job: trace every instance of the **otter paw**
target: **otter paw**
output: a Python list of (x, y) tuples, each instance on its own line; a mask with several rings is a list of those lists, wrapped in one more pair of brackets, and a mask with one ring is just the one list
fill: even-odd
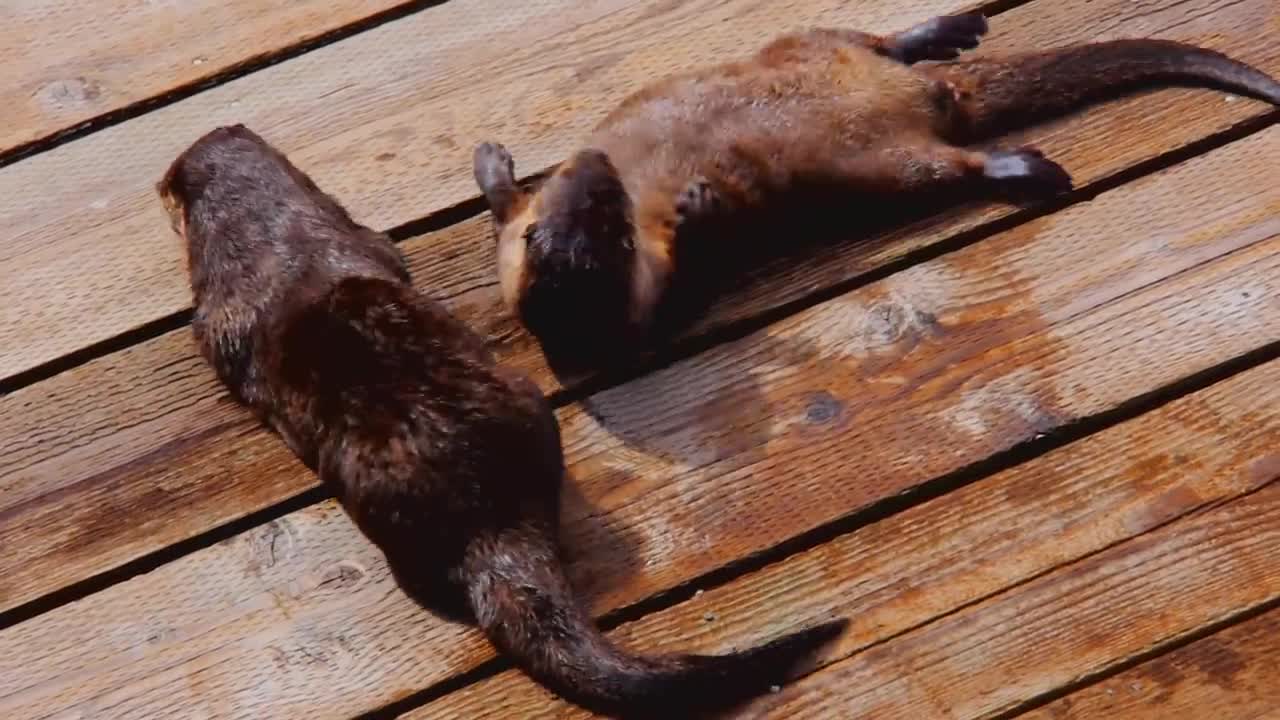
[(891, 43), (896, 59), (908, 64), (926, 60), (950, 60), (956, 58), (962, 50), (975, 48), (988, 30), (987, 19), (980, 13), (968, 13), (959, 15), (939, 16), (921, 23), (893, 37)]
[(514, 162), (511, 154), (502, 144), (493, 142), (484, 142), (476, 146), (473, 155), (473, 166), (476, 179), (482, 188), (501, 183), (509, 183), (514, 181)]
[(1047, 197), (1067, 192), (1073, 189), (1073, 181), (1068, 172), (1057, 163), (1044, 157), (1040, 151), (1034, 148), (1023, 148), (1011, 151), (997, 151), (989, 153), (983, 167), (984, 177), (998, 184), (1005, 191), (1018, 196)]
[(680, 222), (692, 221), (717, 213), (721, 208), (721, 203), (719, 198), (711, 184), (706, 178), (699, 177), (690, 181), (676, 197), (675, 202), (675, 209)]

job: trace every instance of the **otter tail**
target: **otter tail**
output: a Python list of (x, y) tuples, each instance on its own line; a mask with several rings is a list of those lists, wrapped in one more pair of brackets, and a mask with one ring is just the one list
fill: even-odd
[(772, 684), (781, 683), (804, 657), (838, 635), (848, 622), (843, 620), (824, 623), (746, 650), (721, 656), (685, 655), (642, 657), (628, 653), (607, 640), (575, 598), (561, 568), (558, 552), (548, 532), (523, 526), (473, 540), (468, 548), (463, 568), (469, 599), (479, 626), (502, 653), (512, 658), (528, 675), (560, 695), (591, 710), (616, 716), (639, 717), (664, 711), (720, 710), (766, 691)]
[(976, 59), (938, 64), (924, 70), (953, 86), (958, 105), (956, 133), (967, 140), (986, 138), (1036, 120), (1062, 115), (1087, 103), (1108, 98), (1146, 86), (1186, 86), (1219, 89), (1280, 105), (1280, 83), (1261, 71), (1218, 52), (1178, 42), (1148, 39), (1126, 39), (1074, 46), (1006, 58)]

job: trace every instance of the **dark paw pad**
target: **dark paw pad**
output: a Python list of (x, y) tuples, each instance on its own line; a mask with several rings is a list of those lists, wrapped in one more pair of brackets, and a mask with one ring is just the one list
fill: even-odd
[(722, 207), (719, 197), (709, 181), (704, 178), (696, 178), (689, 182), (677, 196), (675, 202), (675, 210), (681, 222), (692, 221), (712, 215), (720, 211)]
[(908, 64), (926, 60), (950, 60), (956, 58), (962, 50), (975, 48), (988, 29), (986, 18), (979, 12), (959, 15), (939, 16), (919, 24), (895, 36), (892, 43), (897, 59)]
[(1073, 182), (1068, 172), (1055, 162), (1044, 157), (1038, 149), (1024, 148), (1016, 151), (997, 151), (989, 154), (984, 166), (984, 175), (1009, 193), (1018, 196), (1045, 197), (1067, 192), (1073, 188)]

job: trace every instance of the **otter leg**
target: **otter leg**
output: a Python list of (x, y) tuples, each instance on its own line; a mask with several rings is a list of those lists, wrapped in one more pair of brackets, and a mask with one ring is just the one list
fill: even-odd
[(1060, 165), (1046, 158), (1034, 148), (985, 152), (972, 151), (938, 142), (932, 142), (869, 151), (852, 157), (833, 159), (828, 167), (813, 169), (827, 177), (810, 178), (850, 187), (851, 191), (890, 194), (942, 190), (975, 184), (996, 194), (1020, 199), (1044, 197), (1071, 190), (1071, 177)]
[(486, 142), (476, 146), (473, 156), (473, 170), (475, 181), (488, 202), (494, 219), (501, 225), (511, 219), (524, 194), (516, 182), (514, 175), (514, 164), (512, 156), (504, 146), (498, 143)]
[(950, 60), (956, 58), (962, 50), (975, 48), (988, 29), (986, 18), (980, 13), (940, 16), (932, 18), (884, 39), (877, 48), (881, 53), (907, 64), (928, 60)]
[(782, 36), (767, 45), (759, 54), (767, 62), (792, 61), (815, 54), (852, 46), (870, 49), (881, 55), (909, 64), (925, 60), (949, 60), (957, 57), (961, 50), (975, 48), (988, 29), (987, 21), (981, 13), (964, 14), (935, 17), (893, 35), (881, 36), (850, 29), (820, 28)]

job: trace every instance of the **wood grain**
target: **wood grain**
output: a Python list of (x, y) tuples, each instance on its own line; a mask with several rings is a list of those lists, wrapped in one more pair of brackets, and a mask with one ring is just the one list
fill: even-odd
[[(1070, 422), (1091, 416), (1280, 338), (1280, 227), (1275, 222), (1280, 190), (1263, 181), (1280, 138), (1277, 128), (813, 308), (772, 327), (591, 398), (560, 413), (573, 476), (566, 505), (566, 544), (575, 551), (574, 578), (600, 610), (632, 603)], [(19, 717), (35, 709), (131, 717), (163, 716), (178, 707), (219, 717), (342, 716), (379, 706), (489, 658), (491, 650), (472, 632), (434, 620), (400, 596), (375, 553), (329, 503), (322, 503), (0, 632), (0, 677), (15, 678), (0, 691), (0, 710)], [(1206, 202), (1220, 195), (1207, 177), (1236, 188), (1229, 203)]]
[(1259, 720), (1276, 717), (1280, 709), (1280, 681), (1275, 668), (1280, 655), (1280, 610), (1273, 610), (1260, 616), (1226, 629), (1058, 700), (1040, 709), (1021, 716), (1024, 720), (1069, 720), (1091, 718), (1124, 718), (1128, 720), (1165, 720), (1169, 718), (1213, 718), (1217, 720)]
[[(187, 306), (181, 255), (153, 198), (152, 186), (174, 154), (214, 124), (243, 120), (290, 153), (323, 187), (341, 197), (359, 218), (378, 227), (394, 226), (475, 195), (469, 169), (470, 147), (481, 138), (507, 141), (526, 173), (554, 163), (622, 96), (661, 73), (743, 53), (750, 39), (809, 24), (854, 24), (873, 31), (900, 27), (935, 13), (971, 6), (961, 0), (851, 3), (834, 0), (771, 2), (680, 0), (659, 3), (543, 1), (511, 5), (495, 18), (489, 0), (456, 0), (230, 83), (0, 171), (0, 237), (10, 238), (0, 253), (0, 377), (6, 377)], [(1137, 34), (1162, 31), (1261, 61), (1255, 53), (1277, 53), (1274, 42), (1259, 42), (1258, 27), (1276, 23), (1274, 2), (1248, 0), (1194, 15), (1188, 8), (1213, 3), (1146, 0), (1137, 7), (1123, 2), (1122, 27), (1106, 12), (1084, 18), (1058, 10), (1055, 24), (1029, 26), (1037, 46), (1125, 30)], [(1204, 93), (1192, 104), (1226, 126), (1265, 111), (1256, 103), (1226, 103), (1221, 95)], [(1009, 41), (1011, 26), (992, 39), (993, 49)], [(1103, 136), (1095, 148), (1112, 150)]]
[[(852, 618), (851, 629), (815, 660), (822, 667), (863, 652), (868, 659), (917, 628), (1050, 571), (1141, 536), (1189, 514), (1254, 491), (1276, 478), (1275, 444), (1280, 435), (1280, 408), (1276, 408), (1280, 362), (1272, 362), (1086, 439), (849, 534), (617, 629), (612, 636), (630, 646), (653, 647), (690, 644), (701, 651), (721, 651), (768, 637), (790, 627), (838, 615)], [(406, 720), (437, 718), (576, 718), (590, 715), (550, 695), (516, 671), (511, 671), (441, 698), (405, 716)], [(944, 713), (866, 715), (853, 703), (841, 714), (800, 713), (793, 717), (953, 717)], [(961, 626), (952, 635), (934, 635), (940, 648), (971, 637)], [(1133, 717), (1124, 713), (1085, 713), (1069, 717)], [(986, 630), (997, 634), (1017, 626), (1016, 622)], [(1194, 713), (1168, 713), (1163, 718), (1201, 717)], [(1272, 461), (1271, 473), (1257, 470)], [(899, 655), (907, 668), (914, 658)]]
[[(0, 609), (6, 609), (295, 495), (315, 483), (271, 437), (248, 431), (247, 419), (229, 406), (192, 351), (186, 328), (86, 365), (0, 399), (0, 519)], [(1081, 183), (1088, 183), (1231, 126), (1245, 103), (1205, 102), (1212, 95), (1172, 91), (1107, 106), (1031, 135), (1048, 152), (1065, 160)], [(505, 317), (493, 288), (492, 247), (487, 218), (481, 217), (405, 243), (419, 286), (446, 302), (463, 318), (488, 334), (505, 363), (531, 371), (547, 389), (555, 386), (534, 343)], [(765, 270), (717, 307), (700, 328), (716, 327), (898, 259), (908, 252), (1009, 212), (1007, 208), (983, 207), (954, 212), (863, 243), (852, 242)], [(1216, 42), (1202, 24), (1226, 22), (1253, 0), (1201, 17), (1209, 0), (1180, 4), (1179, 9), (1135, 16), (1134, 24), (1112, 27), (1111, 20), (1129, 0), (1112, 0), (1087, 18), (1069, 14), (1057, 5), (1036, 3), (999, 17), (1004, 31), (990, 41), (1000, 47), (1046, 45), (1056, 32), (1068, 39), (1120, 32), (1138, 34), (1174, 27), (1174, 36)], [(1280, 70), (1280, 43), (1262, 44), (1224, 30), (1221, 42)], [(1197, 194), (1206, 209), (1220, 205), (1213, 191)], [(224, 430), (249, 433), (243, 437), (223, 434)], [(1230, 183), (1213, 186), (1227, 193)]]
[(202, 0), (198, 2), (100, 2), (87, 9), (85, 3), (68, 0), (29, 0), (0, 7), (0, 67), (4, 68), (0, 89), (0, 155), (13, 148), (57, 135), (99, 117), (315, 39), (358, 21), (404, 4), (407, 0), (344, 0), (340, 2), (301, 0), (267, 4), (256, 0)]
[(926, 717), (940, 714), (959, 719), (989, 717), (1078, 678), (1101, 672), (1131, 656), (1180, 638), (1202, 626), (1226, 620), (1280, 596), (1280, 568), (1272, 561), (1280, 546), (1280, 488), (1272, 461), (1269, 484), (1251, 495), (1160, 528), (1143, 537), (1073, 564), (806, 678), (742, 717), (839, 717), (851, 707), (868, 717)]

